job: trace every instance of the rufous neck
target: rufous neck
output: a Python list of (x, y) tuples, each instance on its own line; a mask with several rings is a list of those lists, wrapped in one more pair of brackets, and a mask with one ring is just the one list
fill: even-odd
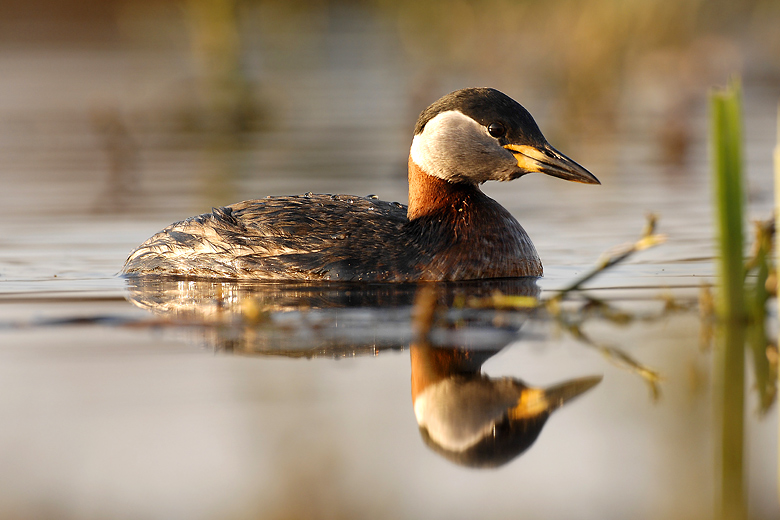
[(460, 374), (478, 375), (484, 358), (473, 356), (468, 352), (459, 348), (445, 347), (434, 348), (428, 343), (424, 341), (415, 341), (410, 344), (411, 374), (411, 385), (413, 402), (429, 386), (449, 377)]
[(475, 185), (449, 182), (440, 178), (428, 174), (412, 160), (410, 155), (408, 165), (409, 201), (407, 217), (411, 220), (424, 216), (434, 214), (452, 206), (458, 202), (479, 191)]

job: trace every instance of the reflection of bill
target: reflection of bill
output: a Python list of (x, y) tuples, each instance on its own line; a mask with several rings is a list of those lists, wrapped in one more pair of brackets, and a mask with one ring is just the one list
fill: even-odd
[(489, 356), (459, 348), (432, 347), (425, 343), (413, 343), (411, 347), (413, 407), (423, 440), (432, 449), (444, 457), (458, 464), (475, 467), (495, 467), (506, 463), (523, 452), (534, 443), (546, 421), (552, 412), (599, 383), (602, 377), (586, 377), (565, 382), (545, 389), (528, 387), (519, 380), (508, 378), (492, 379), (480, 373), (480, 367)]

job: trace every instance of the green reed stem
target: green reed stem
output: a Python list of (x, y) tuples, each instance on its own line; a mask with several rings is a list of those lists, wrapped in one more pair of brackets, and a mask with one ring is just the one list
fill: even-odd
[(741, 90), (738, 82), (733, 82), (728, 89), (711, 94), (712, 134), (712, 148), (718, 227), (718, 242), (720, 251), (719, 273), (722, 286), (720, 293), (719, 310), (722, 318), (731, 321), (740, 321), (745, 319), (744, 299), (743, 232), (743, 205), (741, 103)]
[(735, 80), (728, 88), (711, 94), (711, 127), (713, 170), (718, 228), (719, 260), (718, 269), (720, 284), (718, 307), (721, 326), (716, 359), (716, 408), (719, 413), (720, 437), (720, 488), (716, 494), (719, 499), (718, 509), (723, 519), (744, 519), (746, 515), (744, 492), (744, 354), (746, 315), (744, 290), (745, 272), (743, 256), (743, 217), (741, 99), (741, 87)]

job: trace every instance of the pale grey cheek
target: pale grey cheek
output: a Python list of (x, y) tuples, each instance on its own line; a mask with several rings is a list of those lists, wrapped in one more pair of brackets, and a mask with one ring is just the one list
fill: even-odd
[(494, 170), (495, 174), (492, 180), (506, 181), (514, 179), (523, 174), (522, 170), (518, 167), (516, 159), (512, 153), (501, 147), (501, 153)]
[(465, 171), (471, 172), (471, 176), (478, 182), (484, 182), (488, 180), (509, 180), (516, 174), (518, 169), (516, 161), (511, 153), (500, 147), (496, 143), (492, 143), (492, 147), (474, 151), (477, 153), (469, 154), (462, 165)]
[(488, 135), (486, 129), (471, 119), (456, 112), (442, 114), (431, 120), (422, 135), (415, 137), (412, 149), (412, 159), (428, 173), (447, 180), (459, 182), (483, 183), (488, 180), (509, 180), (517, 176), (519, 172), (515, 158), (509, 151), (501, 147), (496, 140)]
[(481, 183), (486, 181), (505, 177), (507, 169), (515, 163), (512, 154), (502, 148), (477, 125), (463, 125), (455, 132), (450, 133), (449, 138), (440, 141), (443, 153), (439, 156), (441, 161), (446, 163), (446, 168), (449, 179), (464, 182)]

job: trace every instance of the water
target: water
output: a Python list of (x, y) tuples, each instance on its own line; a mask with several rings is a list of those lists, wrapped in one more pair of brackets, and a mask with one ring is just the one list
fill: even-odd
[[(12, 45), (0, 46), (0, 272), (0, 456), (0, 515), (11, 517), (133, 518), (358, 517), (709, 518), (713, 513), (716, 462), (711, 390), (711, 353), (699, 347), (699, 316), (691, 312), (619, 326), (602, 319), (590, 319), (583, 328), (596, 344), (616, 347), (663, 375), (659, 403), (639, 376), (547, 321), (513, 315), (497, 330), (494, 315), (479, 315), (461, 336), (431, 335), (434, 342), (500, 349), (482, 368), (491, 378), (512, 377), (541, 388), (584, 376), (603, 376), (601, 383), (551, 415), (534, 445), (498, 470), (468, 470), (443, 458), (424, 445), (412, 406), (409, 344), (415, 336), (409, 317), (414, 290), (379, 289), (367, 295), (324, 289), (302, 310), (294, 304), (304, 290), (277, 287), (270, 296), (249, 285), (229, 284), (204, 288), (178, 284), (152, 288), (152, 304), (142, 308), (134, 285), (116, 276), (131, 249), (170, 222), (237, 200), (310, 191), (377, 195), (406, 203), (405, 168), (413, 121), (422, 108), (445, 91), (468, 84), (491, 84), (518, 98), (530, 109), (554, 145), (596, 173), (603, 186), (581, 186), (539, 176), (483, 188), (516, 215), (533, 239), (546, 266), (541, 295), (549, 295), (589, 268), (606, 248), (638, 238), (648, 211), (658, 213), (667, 244), (640, 254), (590, 283), (588, 293), (643, 315), (660, 316), (662, 295), (690, 304), (713, 274), (704, 92), (693, 100), (690, 139), (681, 163), (662, 161), (657, 131), (664, 119), (645, 104), (627, 104), (616, 126), (566, 131), (553, 120), (548, 98), (531, 83), (504, 75), (451, 73), (431, 86), (406, 59), (399, 36), (361, 12), (344, 11), (296, 47), (295, 30), (273, 46), (260, 38), (251, 45), (244, 67), (257, 88), (258, 115), (238, 137), (205, 111), (186, 46), (154, 48), (118, 43), (64, 47)], [(751, 214), (765, 219), (771, 212), (771, 162), (777, 86), (745, 79)], [(748, 498), (752, 518), (777, 518), (777, 413), (757, 421), (755, 396), (751, 394), (747, 427)], [(265, 299), (255, 324), (239, 322), (231, 310), (252, 311), (259, 293)]]

